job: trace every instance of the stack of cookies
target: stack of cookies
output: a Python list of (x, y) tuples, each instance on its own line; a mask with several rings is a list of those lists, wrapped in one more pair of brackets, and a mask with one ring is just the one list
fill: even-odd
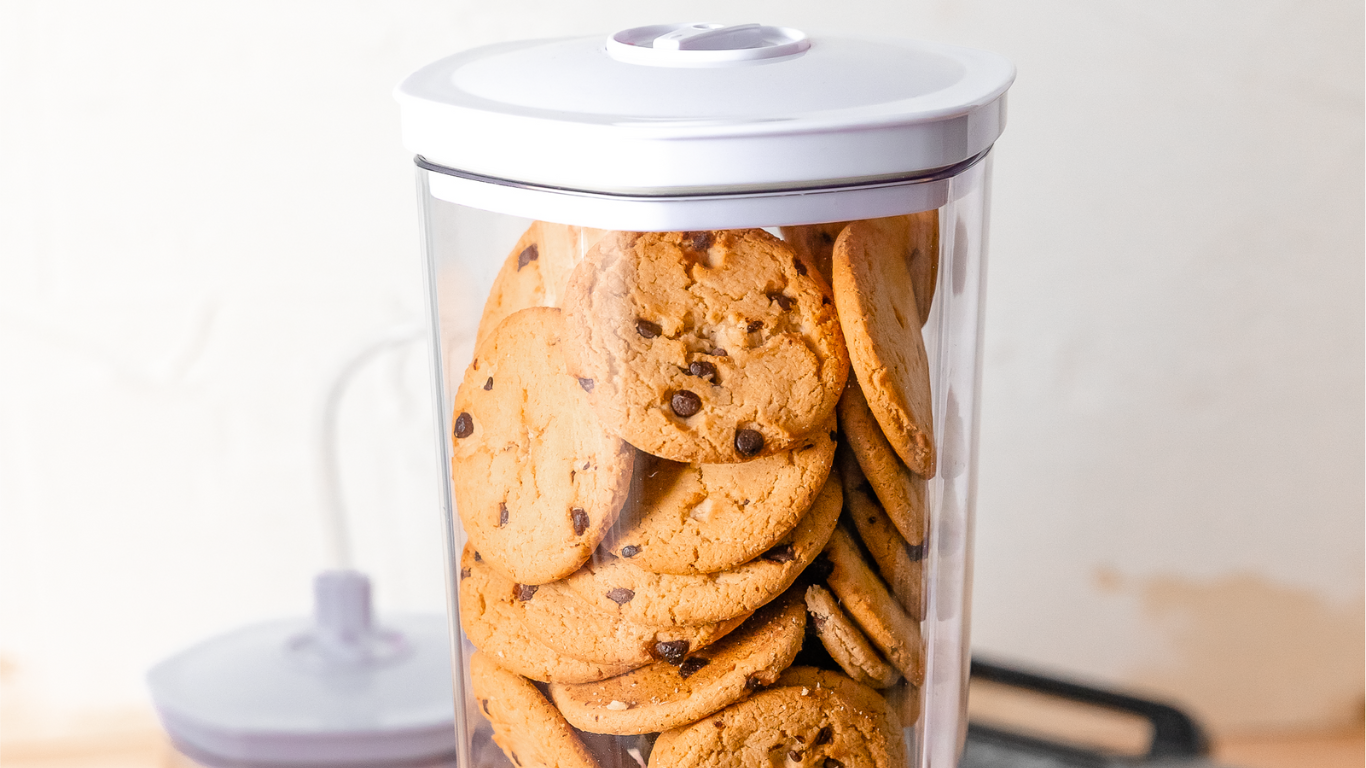
[(935, 463), (929, 372), (920, 329), (932, 301), (937, 265), (937, 213), (782, 230), (782, 240), (761, 229), (657, 233), (608, 232), (537, 221), (509, 253), (485, 307), (475, 353), (454, 401), (452, 478), (466, 544), (460, 560), (459, 605), (463, 630), (478, 651), (469, 662), (474, 697), (497, 745), (516, 766), (897, 766), (905, 764), (902, 729), (917, 722), (923, 674), (925, 491)]

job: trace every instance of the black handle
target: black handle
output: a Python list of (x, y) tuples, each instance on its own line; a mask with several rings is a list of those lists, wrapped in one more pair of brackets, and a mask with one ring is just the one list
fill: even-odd
[(1153, 730), (1152, 742), (1147, 753), (1148, 759), (1179, 757), (1199, 757), (1209, 754), (1209, 743), (1204, 731), (1194, 719), (1179, 709), (1169, 705), (1020, 670), (988, 662), (974, 656), (971, 665), (971, 677), (978, 679), (1145, 717), (1151, 723)]

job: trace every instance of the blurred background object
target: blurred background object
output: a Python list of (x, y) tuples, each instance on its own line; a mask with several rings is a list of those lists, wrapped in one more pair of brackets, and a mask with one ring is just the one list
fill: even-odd
[[(664, 20), (764, 21), (813, 30), (920, 37), (996, 50), (1018, 65), (1008, 129), (996, 152), (973, 625), (975, 647), (1001, 657), (1186, 703), (1227, 747), (1260, 743), (1245, 765), (1293, 740), (1360, 731), (1363, 706), (1363, 324), (1363, 8), (1359, 2), (1109, 3), (908, 2), (531, 0), (511, 6), (465, 2), (187, 4), (148, 0), (119, 3), (20, 0), (0, 5), (0, 360), (0, 622), (0, 737), (6, 765), (148, 765), (161, 748), (142, 676), (153, 663), (203, 638), (260, 618), (308, 613), (307, 580), (327, 563), (312, 424), (333, 361), (383, 326), (422, 320), (411, 159), (402, 151), (391, 88), (405, 72), (454, 50), (507, 39), (603, 32)], [(415, 346), (366, 368), (339, 416), (340, 463), (355, 530), (355, 564), (374, 578), (380, 611), (442, 611), (441, 562), (425, 355)]]

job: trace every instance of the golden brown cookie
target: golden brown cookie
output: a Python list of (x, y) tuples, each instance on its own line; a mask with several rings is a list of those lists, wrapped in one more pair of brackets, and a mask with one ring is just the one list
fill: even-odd
[(848, 373), (848, 361), (834, 307), (822, 282), (789, 246), (761, 229), (706, 232), (614, 233), (603, 238), (574, 271), (564, 298), (571, 368), (581, 381), (605, 427), (640, 449), (671, 460), (694, 464), (741, 461), (790, 449), (812, 431), (822, 427), (833, 410)]
[(495, 279), (486, 301), (476, 336), (476, 348), (491, 333), (504, 318), (522, 309), (539, 306), (550, 307), (557, 306), (573, 268), (605, 232), (582, 227), (537, 221), (531, 225), (514, 246)]
[(535, 686), (524, 678), (497, 665), (484, 654), (476, 651), (469, 660), (472, 689), (480, 710), (493, 727), (493, 739), (514, 764), (523, 768), (599, 768), (597, 762), (575, 732), (555, 708), (546, 700)]
[(546, 646), (565, 655), (597, 664), (639, 666), (662, 660), (675, 662), (727, 635), (745, 620), (745, 614), (720, 622), (689, 626), (667, 627), (631, 623), (616, 615), (601, 611), (584, 602), (561, 580), (538, 586), (523, 585), (515, 591), (513, 605), (526, 628)]
[(839, 606), (835, 598), (825, 589), (818, 585), (812, 585), (805, 592), (805, 603), (818, 637), (837, 664), (854, 680), (874, 688), (886, 688), (901, 678), (899, 672), (882, 658), (860, 630)]
[(869, 569), (850, 534), (842, 528), (836, 528), (824, 553), (833, 567), (826, 581), (831, 592), (838, 597), (841, 605), (888, 661), (917, 686), (922, 684), (924, 677), (923, 647), (918, 622), (909, 617), (876, 574)]
[(849, 450), (842, 447), (838, 454), (844, 492), (846, 514), (853, 522), (865, 547), (871, 555), (880, 573), (910, 617), (919, 621), (925, 618), (924, 554), (926, 544), (912, 545), (907, 542), (879, 503)]
[(562, 335), (561, 311), (550, 308), (528, 308), (508, 316), (478, 349), (454, 400), (452, 484), (463, 528), (492, 567), (520, 584), (539, 584), (566, 577), (588, 559), (616, 518), (629, 492), (635, 450), (601, 428), (576, 379), (566, 372), (560, 352)]
[(819, 555), (834, 528), (841, 509), (842, 499), (837, 473), (832, 472), (812, 506), (794, 530), (758, 558), (730, 570), (706, 574), (676, 575), (651, 573), (632, 565), (629, 560), (605, 555), (600, 559), (596, 557), (567, 580), (568, 585), (582, 598), (593, 606), (633, 622), (668, 626), (717, 622), (759, 608), (788, 588), (802, 571)]
[(740, 629), (714, 645), (680, 660), (679, 664), (659, 662), (599, 683), (549, 686), (551, 698), (567, 720), (576, 727), (593, 733), (638, 734), (660, 731), (696, 721), (778, 680), (779, 673), (791, 664), (801, 646), (805, 629), (805, 609), (799, 592), (791, 592), (755, 613)]
[(636, 665), (606, 665), (583, 661), (556, 652), (543, 644), (526, 628), (512, 604), (519, 586), (500, 576), (487, 565), (469, 543), (462, 555), (459, 590), (459, 608), (462, 628), (472, 644), (502, 666), (524, 677), (543, 682), (587, 682), (605, 679), (630, 671)]
[(841, 431), (861, 470), (860, 477), (865, 478), (903, 538), (915, 545), (923, 544), (926, 531), (926, 479), (910, 470), (900, 459), (884, 435), (873, 415), (858, 383), (851, 378), (838, 406)]
[(801, 256), (816, 267), (818, 272), (828, 284), (831, 280), (831, 271), (834, 243), (848, 222), (835, 222), (821, 224), (781, 227), (780, 231), (784, 240)]
[(789, 450), (741, 463), (715, 464), (683, 464), (641, 454), (637, 458), (638, 487), (603, 546), (606, 550), (646, 571), (671, 574), (708, 573), (732, 568), (759, 556), (795, 527), (824, 484), (834, 460), (834, 418)]
[(901, 217), (852, 222), (836, 241), (833, 263), (833, 287), (835, 300), (848, 348), (851, 365), (874, 416), (898, 456), (913, 471), (926, 478), (935, 475), (935, 451), (932, 421), (929, 370), (914, 293), (915, 278), (903, 254), (908, 225)]
[(900, 725), (894, 721), (884, 700), (874, 691), (838, 673), (806, 667), (790, 667), (775, 685), (691, 725), (663, 732), (656, 741), (648, 764), (652, 768), (754, 768), (758, 766), (804, 766), (808, 768), (904, 768), (906, 761)]

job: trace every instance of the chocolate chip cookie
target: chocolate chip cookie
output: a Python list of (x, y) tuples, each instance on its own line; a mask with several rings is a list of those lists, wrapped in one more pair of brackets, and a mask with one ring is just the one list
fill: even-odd
[(882, 432), (870, 409), (858, 382), (850, 380), (838, 406), (841, 430), (849, 449), (861, 470), (859, 476), (868, 482), (902, 538), (914, 545), (922, 545), (926, 531), (926, 479), (910, 470), (900, 459)]
[(477, 332), (476, 348), (490, 334), (504, 318), (522, 309), (539, 306), (552, 307), (557, 305), (574, 267), (605, 232), (576, 226), (536, 221), (522, 235), (512, 249), (495, 279), (486, 301)]
[(906, 225), (899, 217), (852, 222), (836, 240), (833, 262), (833, 289), (852, 367), (870, 409), (896, 453), (910, 469), (923, 477), (933, 477), (935, 469), (935, 451), (931, 407), (929, 369), (921, 329), (920, 314), (914, 295), (915, 278), (903, 254)]
[(784, 242), (760, 229), (702, 232), (614, 233), (604, 237), (573, 272), (564, 301), (568, 331), (570, 365), (606, 428), (646, 452), (682, 463), (713, 463), (741, 461), (790, 449), (828, 420), (848, 374), (848, 359), (831, 297), (811, 267)]
[(676, 575), (651, 573), (633, 565), (629, 559), (605, 556), (593, 560), (566, 580), (575, 593), (593, 606), (633, 622), (666, 626), (717, 622), (759, 608), (785, 590), (820, 552), (833, 531), (841, 510), (842, 496), (837, 475), (833, 471), (815, 501), (794, 530), (763, 554), (749, 562), (729, 570), (706, 574)]
[(558, 653), (541, 643), (525, 626), (513, 606), (519, 586), (505, 579), (492, 570), (471, 545), (467, 545), (462, 555), (459, 590), (459, 609), (462, 628), (472, 644), (502, 666), (524, 677), (543, 682), (589, 682), (605, 679), (630, 671), (635, 665), (607, 665), (583, 661)]
[(549, 694), (566, 719), (576, 727), (593, 733), (638, 734), (660, 731), (694, 722), (774, 682), (792, 662), (800, 648), (805, 632), (805, 608), (799, 592), (789, 592), (754, 614), (741, 628), (709, 648), (679, 658), (676, 662), (659, 662), (602, 682), (575, 685), (551, 684)]
[(535, 585), (566, 577), (585, 562), (614, 522), (629, 492), (635, 451), (623, 441), (608, 434), (598, 422), (577, 379), (566, 372), (560, 350), (563, 345), (561, 311), (551, 308), (526, 308), (507, 317), (477, 350), (454, 400), (452, 484), (463, 528), (490, 565), (517, 583)]
[(833, 418), (790, 450), (742, 463), (714, 464), (683, 464), (642, 454), (637, 458), (638, 488), (603, 546), (610, 552), (644, 570), (657, 573), (678, 574), (710, 573), (735, 567), (764, 553), (795, 527), (827, 479), (835, 452)]
[(838, 597), (842, 608), (849, 614), (888, 661), (916, 686), (924, 682), (924, 666), (922, 643), (918, 622), (908, 616), (876, 574), (865, 564), (854, 540), (843, 528), (836, 528), (824, 553), (833, 568), (825, 580), (831, 592)]
[(514, 764), (523, 768), (599, 768), (599, 764), (561, 714), (546, 700), (535, 686), (524, 678), (497, 665), (485, 654), (476, 652), (469, 660), (472, 689), (480, 711), (493, 727), (493, 739)]
[(845, 614), (829, 591), (818, 585), (812, 585), (805, 592), (805, 603), (818, 637), (827, 651), (845, 673), (856, 681), (874, 688), (886, 688), (901, 678), (899, 672), (882, 658), (855, 623)]
[(758, 693), (689, 726), (664, 731), (655, 742), (649, 763), (650, 768), (751, 768), (755, 766), (804, 766), (810, 768), (904, 768), (906, 761), (900, 726), (893, 719), (884, 700), (873, 690), (838, 673), (806, 667), (792, 667), (781, 676), (776, 686)]
[(814, 266), (828, 284), (831, 280), (831, 271), (834, 243), (849, 222), (836, 222), (820, 224), (781, 227), (780, 231), (784, 240), (800, 255), (805, 257)]
[(926, 543), (914, 545), (907, 542), (879, 503), (851, 453), (842, 446), (838, 455), (845, 496), (845, 506), (848, 518), (852, 520), (865, 547), (871, 555), (880, 573), (909, 616), (917, 620), (923, 620), (925, 616), (924, 561)]

